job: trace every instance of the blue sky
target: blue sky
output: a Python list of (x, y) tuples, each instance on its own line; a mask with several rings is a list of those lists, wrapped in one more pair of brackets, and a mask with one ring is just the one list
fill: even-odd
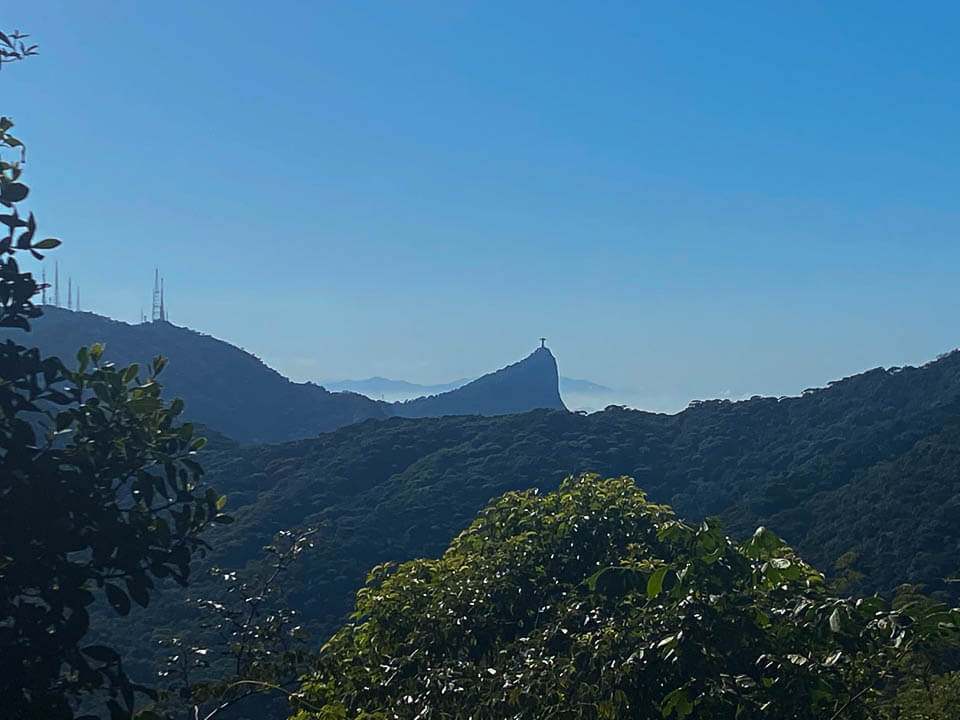
[(66, 242), (53, 256), (81, 287), (84, 308), (134, 322), (148, 305), (154, 264), (166, 275), (171, 319), (246, 347), (294, 379), (385, 376), (432, 383), (480, 374), (524, 356), (544, 334), (564, 373), (631, 391), (629, 402), (655, 409), (679, 409), (691, 398), (793, 393), (870, 367), (922, 363), (958, 345), (960, 54), (955, 36), (960, 10), (956, 3), (518, 2), (97, 2), (32, 0), (4, 11), (0, 25), (30, 32), (43, 54), (0, 73), (4, 106), (29, 148), (28, 179), (42, 231)]

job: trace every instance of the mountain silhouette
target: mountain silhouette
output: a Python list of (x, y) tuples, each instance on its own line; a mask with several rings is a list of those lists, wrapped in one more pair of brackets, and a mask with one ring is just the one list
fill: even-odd
[(559, 393), (557, 363), (550, 350), (541, 346), (524, 359), (495, 372), (483, 376), (455, 390), (393, 404), (393, 415), (409, 418), (434, 417), (449, 415), (496, 415), (521, 413), (536, 409), (555, 409), (566, 410)]
[(185, 417), (210, 427), (240, 443), (273, 443), (312, 437), (365, 419), (383, 420), (393, 416), (420, 417), (462, 414), (498, 415), (525, 412), (537, 408), (564, 409), (557, 387), (557, 368), (553, 355), (543, 347), (525, 359), (455, 390), (403, 403), (385, 403), (354, 392), (331, 392), (318, 384), (293, 382), (250, 353), (215, 337), (164, 321), (130, 324), (88, 312), (80, 312), (44, 305), (44, 316), (33, 321), (31, 333), (14, 330), (0, 331), (0, 337), (8, 337), (24, 345), (39, 348), (44, 355), (57, 355), (70, 367), (79, 347), (101, 341), (106, 347), (104, 359), (122, 366), (137, 363), (145, 368), (152, 358), (161, 354), (170, 361), (160, 378), (166, 398), (179, 397), (185, 401)]

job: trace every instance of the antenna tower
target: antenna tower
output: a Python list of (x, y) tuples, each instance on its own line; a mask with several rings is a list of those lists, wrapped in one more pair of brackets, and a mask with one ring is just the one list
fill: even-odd
[(47, 287), (45, 271), (45, 265), (42, 269), (41, 294), (41, 304), (46, 306), (46, 287)]
[(68, 285), (67, 308), (72, 310), (72, 276), (68, 276)]
[(59, 307), (60, 303), (59, 294), (59, 265), (58, 260), (55, 264), (54, 296), (54, 306)]
[(164, 302), (164, 280), (165, 279), (161, 278), (160, 299), (160, 320), (166, 321), (167, 319)]
[(155, 279), (153, 293), (153, 300), (151, 318), (152, 322), (161, 319), (161, 292), (160, 287), (159, 272), (158, 268), (155, 268)]

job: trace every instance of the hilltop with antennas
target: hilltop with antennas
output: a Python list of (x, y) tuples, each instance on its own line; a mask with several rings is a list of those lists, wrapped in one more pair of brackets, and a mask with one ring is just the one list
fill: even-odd
[[(155, 268), (154, 289), (153, 287), (151, 320), (154, 322), (160, 321), (165, 322), (169, 322), (165, 306), (164, 289), (164, 278), (159, 275), (159, 268)], [(141, 321), (146, 322), (146, 317), (141, 311)]]
[[(41, 297), (41, 305), (47, 306), (49, 304), (55, 307), (64, 307), (61, 303), (60, 292), (61, 288), (60, 281), (59, 262), (54, 262), (54, 278), (52, 283), (48, 283), (46, 273), (46, 265), (42, 266), (40, 287)], [(80, 311), (80, 289), (79, 282), (74, 289), (72, 276), (67, 276), (66, 309)], [(52, 303), (48, 303), (47, 290), (52, 290)]]
[[(69, 310), (80, 311), (80, 287), (78, 282), (74, 287), (72, 276), (67, 275), (66, 304), (61, 303), (61, 290), (59, 262), (55, 262), (53, 282), (48, 282), (46, 272), (46, 265), (42, 267), (41, 273), (40, 292), (40, 304), (46, 308), (54, 307)], [(159, 268), (155, 268), (151, 316), (148, 318), (141, 308), (140, 315), (141, 323), (162, 321), (169, 322), (169, 318), (165, 302), (164, 279), (159, 272)]]

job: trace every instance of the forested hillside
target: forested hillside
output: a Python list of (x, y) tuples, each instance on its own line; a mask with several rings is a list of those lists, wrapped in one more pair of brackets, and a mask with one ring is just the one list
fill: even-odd
[[(489, 499), (509, 490), (535, 487), (550, 491), (568, 474), (590, 471), (633, 476), (654, 501), (666, 502), (691, 519), (718, 514), (733, 537), (742, 537), (760, 525), (769, 526), (797, 548), (804, 558), (829, 572), (837, 559), (853, 550), (853, 570), (864, 574), (860, 591), (889, 591), (904, 582), (924, 583), (932, 593), (951, 593), (943, 579), (960, 569), (960, 353), (955, 352), (924, 367), (870, 371), (795, 398), (705, 402), (672, 416), (612, 408), (592, 416), (544, 410), (513, 416), (366, 421), (314, 439), (274, 446), (238, 447), (221, 438), (202, 454), (210, 483), (229, 494), (228, 508), (238, 520), (212, 537), (216, 563), (229, 567), (246, 563), (278, 530), (305, 525), (318, 526), (317, 549), (307, 556), (285, 585), (288, 604), (303, 609), (321, 636), (339, 626), (369, 568), (381, 562), (437, 555)], [(146, 637), (159, 623), (142, 615)]]

